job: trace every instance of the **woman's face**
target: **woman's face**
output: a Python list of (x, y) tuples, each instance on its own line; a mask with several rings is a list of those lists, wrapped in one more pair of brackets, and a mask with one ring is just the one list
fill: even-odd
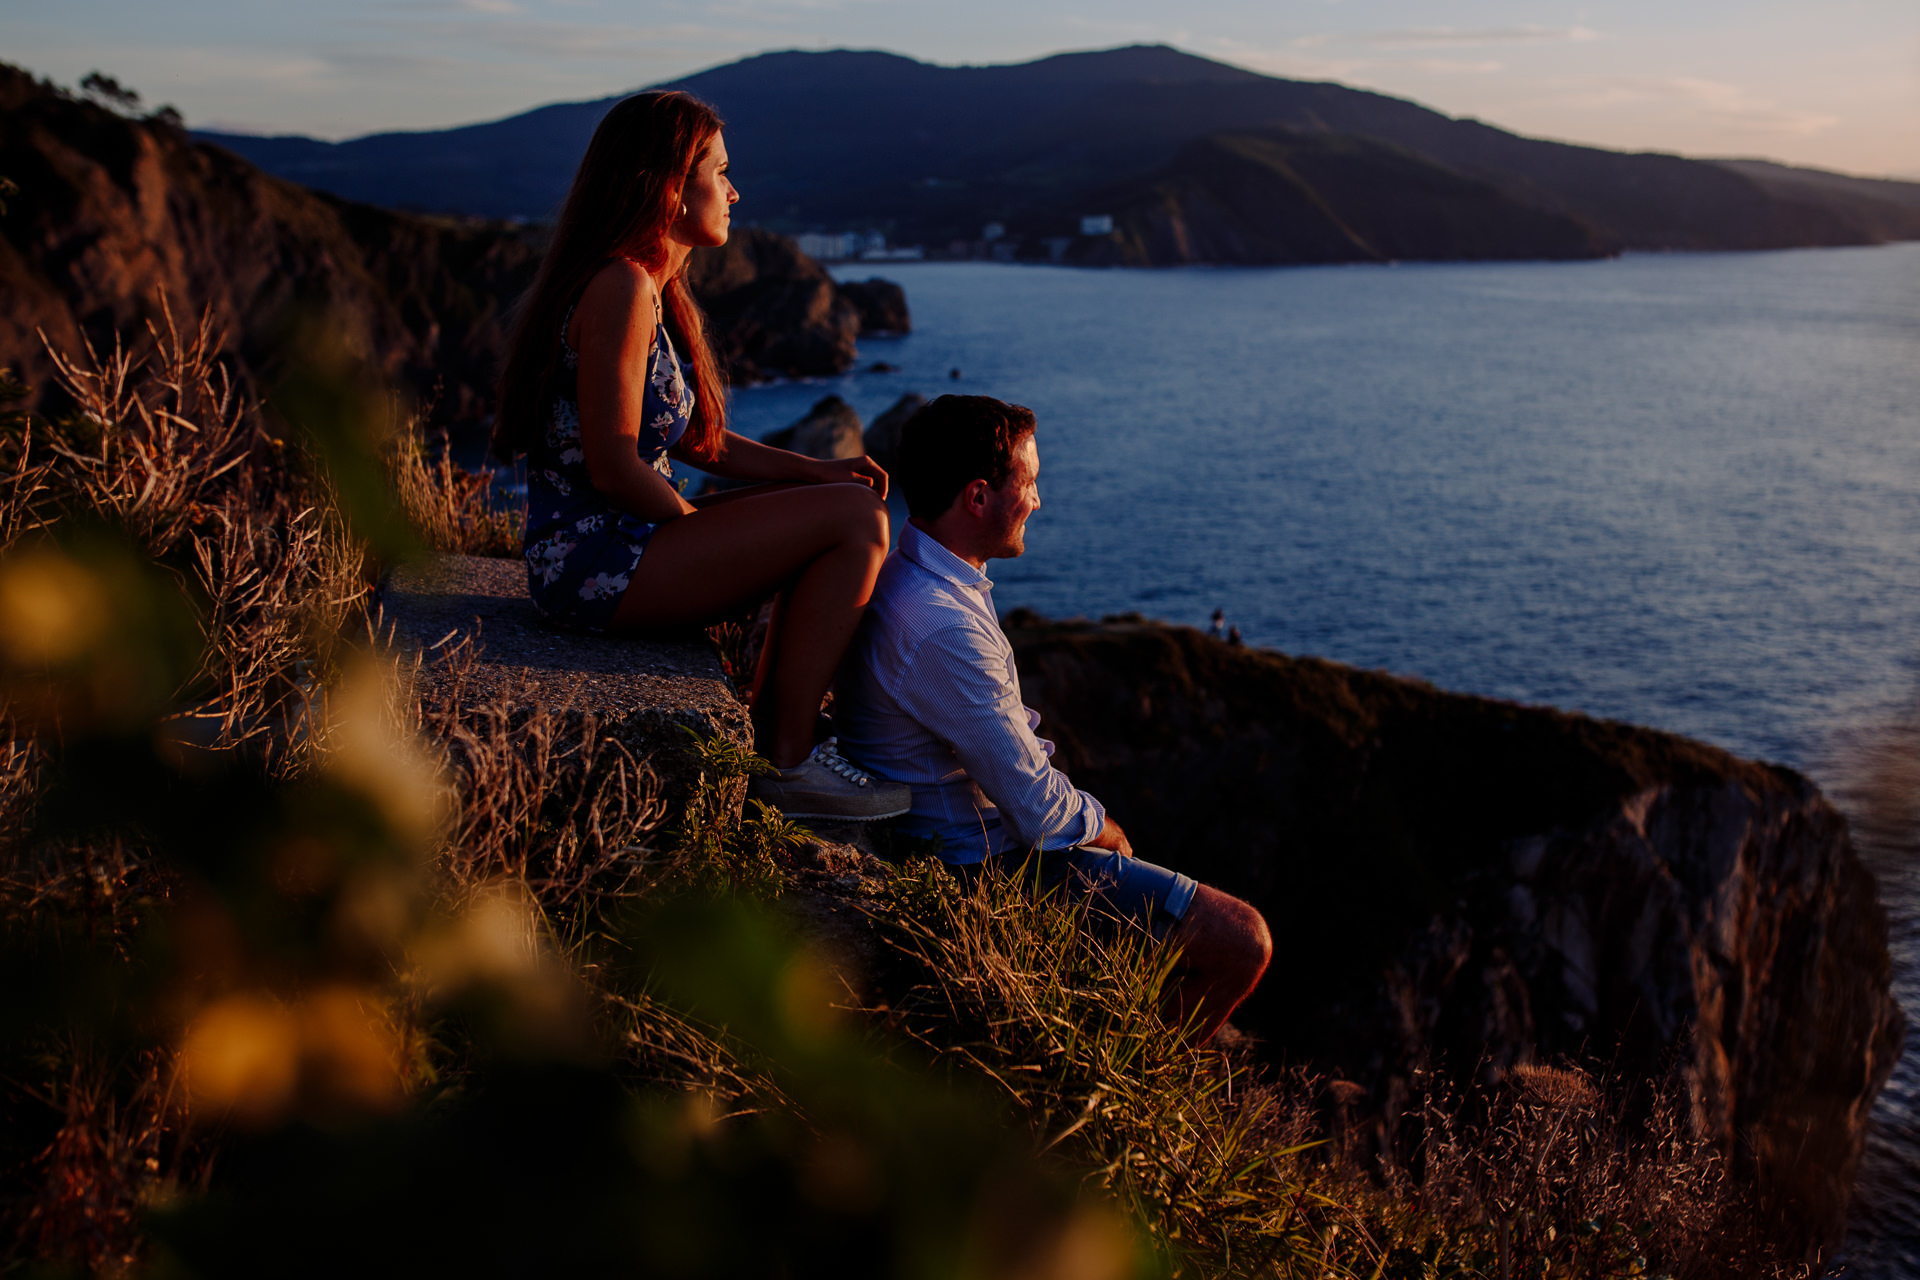
[(727, 243), (730, 226), (730, 206), (740, 198), (728, 177), (728, 158), (723, 138), (717, 133), (701, 154), (685, 184), (682, 195), (685, 210), (669, 228), (669, 238), (692, 247), (714, 247)]

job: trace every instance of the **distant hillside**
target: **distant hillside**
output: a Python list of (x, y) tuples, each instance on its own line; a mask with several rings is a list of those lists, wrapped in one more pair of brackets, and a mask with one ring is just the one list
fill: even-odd
[[(0, 366), (12, 367), (44, 398), (54, 385), (41, 333), (61, 351), (79, 351), (83, 338), (106, 344), (157, 316), (163, 291), (182, 322), (209, 308), (238, 372), (255, 390), (266, 385), (283, 362), (282, 343), (295, 310), (317, 312), (390, 381), (437, 401), (437, 417), (451, 424), (481, 420), (492, 411), (492, 383), (507, 336), (507, 310), (532, 279), (541, 249), (522, 232), (503, 225), (407, 215), (313, 191), (267, 174), (224, 149), (195, 142), (165, 121), (132, 119), (72, 97), (0, 63), (0, 173), (20, 187), (0, 221)], [(839, 373), (852, 365), (855, 337), (866, 327), (898, 331), (909, 324), (904, 296), (885, 283), (840, 286), (789, 241), (770, 232), (741, 231), (725, 250), (704, 251), (689, 272), (697, 294), (713, 316), (715, 342), (736, 379)]]
[(1409, 152), (1349, 135), (1270, 130), (1212, 135), (1187, 145), (1168, 166), (1149, 178), (1103, 191), (1099, 203), (1114, 212), (1117, 227), (1111, 237), (1077, 237), (1069, 253), (1076, 262), (1125, 264), (1216, 263), (1251, 264), (1412, 260), (1558, 259), (1607, 256), (1620, 246), (1573, 218), (1523, 203), (1490, 184), (1470, 179)]
[[(1579, 222), (1595, 242), (1642, 249), (1740, 249), (1871, 243), (1920, 236), (1920, 211), (1866, 207), (1846, 192), (1805, 182), (1783, 185), (1725, 165), (1654, 154), (1632, 155), (1529, 139), (1376, 93), (1265, 76), (1153, 45), (1067, 55), (1011, 66), (938, 67), (879, 52), (784, 52), (749, 58), (674, 82), (713, 101), (729, 121), (728, 141), (745, 199), (739, 216), (779, 230), (880, 228), (899, 241), (973, 240), (986, 220), (1002, 221), (1012, 237), (1033, 240), (1062, 212), (1113, 213), (1092, 202), (1158, 174), (1201, 137), (1282, 128), (1385, 142), (1500, 191), (1508, 201)], [(399, 207), (542, 219), (555, 208), (592, 129), (613, 99), (544, 107), (509, 119), (438, 132), (379, 135), (333, 145), (300, 138), (210, 137), (284, 176), (358, 199)], [(1441, 257), (1481, 256), (1455, 246)]]
[(1868, 228), (1886, 240), (1915, 239), (1915, 225), (1920, 222), (1920, 182), (1862, 178), (1759, 160), (1725, 160), (1716, 162), (1757, 182), (1763, 187), (1788, 200), (1816, 201), (1830, 208), (1843, 209), (1856, 224)]

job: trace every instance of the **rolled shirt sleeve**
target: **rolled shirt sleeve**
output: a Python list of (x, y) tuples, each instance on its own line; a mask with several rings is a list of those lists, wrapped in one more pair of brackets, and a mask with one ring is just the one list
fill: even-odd
[(1009, 848), (1068, 848), (1093, 840), (1105, 825), (1105, 810), (1094, 797), (1075, 788), (1051, 762), (1052, 744), (1035, 737), (1039, 716), (1020, 702), (1018, 686), (1009, 679), (1011, 658), (1003, 636), (988, 632), (985, 622), (971, 621), (926, 635), (911, 665), (915, 671), (938, 673), (937, 679), (904, 679), (895, 696), (904, 710), (950, 746), (960, 764), (998, 810)]

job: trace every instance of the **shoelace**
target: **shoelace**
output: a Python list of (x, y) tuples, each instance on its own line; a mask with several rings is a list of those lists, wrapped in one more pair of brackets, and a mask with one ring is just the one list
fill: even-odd
[(837, 738), (829, 737), (815, 747), (810, 756), (823, 766), (862, 787), (867, 786), (871, 777), (837, 754)]

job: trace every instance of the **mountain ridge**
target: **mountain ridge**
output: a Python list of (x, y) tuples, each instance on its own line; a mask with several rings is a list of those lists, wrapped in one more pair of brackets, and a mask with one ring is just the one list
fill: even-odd
[[(880, 51), (784, 51), (760, 54), (666, 83), (708, 98), (728, 121), (728, 143), (747, 203), (739, 217), (779, 231), (877, 229), (899, 242), (977, 241), (986, 222), (1000, 222), (1029, 256), (1063, 207), (1104, 214), (1084, 203), (1166, 166), (1192, 141), (1215, 134), (1277, 128), (1352, 136), (1397, 147), (1501, 191), (1507, 201), (1581, 222), (1597, 240), (1629, 249), (1752, 249), (1877, 243), (1920, 236), (1920, 208), (1863, 180), (1798, 170), (1758, 173), (1731, 164), (1656, 153), (1626, 153), (1526, 137), (1473, 120), (1451, 118), (1412, 101), (1324, 81), (1299, 81), (1267, 76), (1162, 45), (1060, 54), (1026, 63), (947, 68)], [(374, 203), (538, 220), (556, 207), (594, 124), (617, 97), (562, 104), (452, 130), (381, 134), (339, 143), (205, 134), (279, 175)]]

